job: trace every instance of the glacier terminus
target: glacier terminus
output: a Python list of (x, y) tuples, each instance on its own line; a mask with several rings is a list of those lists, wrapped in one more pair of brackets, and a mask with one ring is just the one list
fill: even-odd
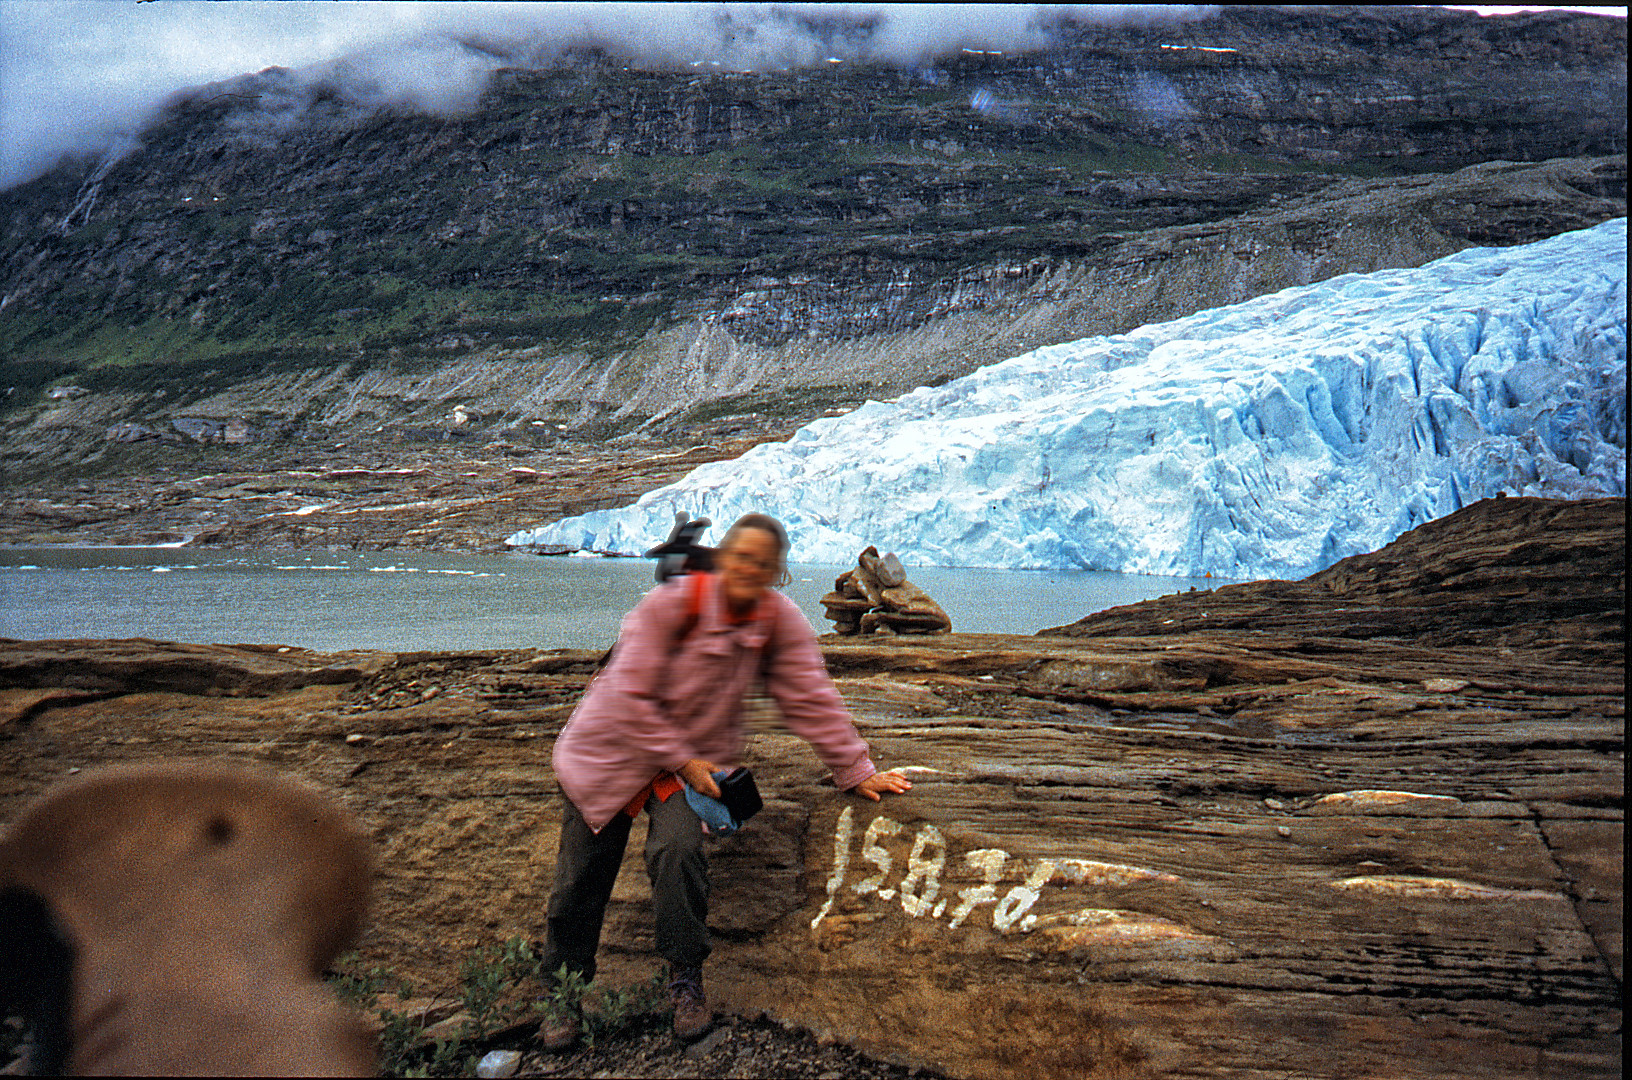
[(785, 442), (762, 444), (735, 460), (711, 463), (623, 508), (593, 512), (509, 536), (510, 546), (637, 554), (666, 536), (677, 509), (725, 524), (751, 510), (771, 513), (786, 523), (796, 561), (844, 564), (871, 543), (913, 565), (1081, 569), (1224, 578), (1301, 577), (1349, 555), (1375, 550), (1413, 527), (1495, 494), (1574, 498), (1626, 494), (1626, 222), (1623, 218), (1521, 247), (1470, 249), (1417, 268), (1350, 274), (1135, 330), (1040, 348), (946, 383), (813, 422)]

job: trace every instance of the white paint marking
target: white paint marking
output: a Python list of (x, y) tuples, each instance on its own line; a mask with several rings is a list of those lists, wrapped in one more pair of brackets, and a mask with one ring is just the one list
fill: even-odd
[(827, 882), (827, 899), (817, 916), (812, 920), (811, 929), (815, 929), (832, 908), (839, 890), (843, 885), (847, 869), (850, 843), (853, 831), (853, 808), (846, 806), (839, 817), (835, 833), (834, 868)]
[(1457, 804), (1460, 800), (1451, 796), (1427, 794), (1396, 790), (1363, 789), (1329, 794), (1316, 800), (1315, 805), (1330, 806), (1351, 805), (1357, 807), (1397, 805), (1413, 803)]
[(1056, 859), (1059, 879), (1073, 883), (1097, 886), (1120, 886), (1143, 882), (1177, 883), (1180, 879), (1175, 875), (1140, 867), (1079, 859)]
[[(909, 916), (918, 917), (928, 912), (941, 887), (940, 875), (946, 861), (947, 852), (944, 836), (935, 826), (926, 824), (917, 832), (907, 865), (907, 874), (899, 886), (902, 908)], [(924, 852), (933, 844), (935, 854), (930, 858), (924, 858)]]
[(996, 886), (1004, 865), (1009, 858), (1008, 853), (1000, 849), (988, 848), (971, 850), (965, 854), (964, 861), (970, 868), (980, 870), (984, 878), (980, 885), (959, 890), (960, 903), (953, 913), (948, 927), (954, 928), (962, 924), (975, 907), (984, 903), (994, 903), (997, 897)]
[(1409, 898), (1452, 900), (1564, 900), (1562, 895), (1542, 890), (1513, 890), (1447, 878), (1394, 875), (1376, 875), (1349, 878), (1329, 883), (1332, 888), (1344, 891), (1370, 893)]
[(853, 886), (854, 891), (861, 895), (879, 891), (885, 877), (893, 864), (892, 854), (876, 842), (881, 835), (894, 835), (901, 830), (901, 824), (887, 817), (879, 816), (870, 821), (864, 836), (860, 857), (878, 867), (878, 872), (863, 879)]
[[(1149, 868), (1077, 858), (1040, 858), (1031, 863), (1029, 873), (1018, 863), (1010, 871), (1010, 853), (993, 847), (964, 852), (964, 863), (982, 876), (980, 884), (957, 890), (958, 901), (951, 911), (948, 928), (958, 928), (981, 904), (993, 904), (992, 927), (1000, 933), (1029, 932), (1039, 927), (1060, 925), (1081, 926), (1103, 909), (1084, 909), (1076, 914), (1035, 916), (1028, 913), (1049, 884), (1074, 884), (1109, 888), (1144, 883), (1177, 883), (1178, 876)], [(876, 870), (850, 887), (859, 896), (874, 894), (883, 901), (899, 899), (904, 912), (915, 919), (928, 915), (939, 920), (947, 911), (950, 898), (942, 896), (942, 876), (950, 853), (943, 832), (934, 824), (924, 823), (916, 830), (902, 879), (893, 887), (884, 885), (894, 866), (894, 855), (882, 842), (905, 831), (903, 824), (882, 815), (867, 823), (859, 855)], [(840, 814), (835, 831), (834, 868), (827, 882), (827, 899), (811, 924), (813, 931), (829, 915), (847, 879), (854, 820), (853, 808), (847, 807)], [(998, 900), (998, 883), (1005, 878), (1021, 881)], [(1139, 931), (1145, 938), (1195, 933), (1182, 930), (1173, 932)], [(1121, 937), (1140, 936), (1129, 930), (1118, 930)], [(1337, 888), (1361, 886), (1338, 883)]]
[(1023, 883), (1014, 887), (998, 904), (993, 913), (993, 927), (1001, 932), (1007, 932), (1017, 924), (1039, 897), (1042, 888), (1055, 874), (1057, 867), (1050, 859), (1039, 859), (1036, 866)]

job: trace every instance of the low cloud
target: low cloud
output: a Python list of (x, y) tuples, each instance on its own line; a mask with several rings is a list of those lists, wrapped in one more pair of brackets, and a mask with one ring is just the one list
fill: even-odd
[(297, 118), (306, 88), (334, 86), (359, 107), (395, 106), (435, 113), (455, 113), (473, 106), (499, 67), (549, 66), (584, 50), (598, 50), (635, 67), (782, 70), (838, 61), (916, 65), (964, 50), (1022, 52), (1043, 48), (1061, 19), (1100, 24), (1159, 23), (1202, 17), (1209, 8), (1150, 5), (581, 4), (369, 2), (112, 3), (105, 0), (5, 1), (0, 11), (0, 191), (35, 178), (67, 154), (98, 156), (119, 152), (178, 92), (273, 67), (283, 68), (285, 120)]

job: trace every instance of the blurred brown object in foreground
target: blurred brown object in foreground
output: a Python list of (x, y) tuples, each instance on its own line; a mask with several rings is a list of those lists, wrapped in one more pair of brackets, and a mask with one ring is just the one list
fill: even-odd
[(358, 1016), (340, 1006), (320, 980), (327, 965), (358, 936), (365, 917), (371, 869), (369, 840), (335, 801), (291, 779), (239, 762), (108, 766), (57, 784), (28, 806), (0, 839), (0, 1004), (23, 1013), (35, 1031), (30, 1070), (37, 1073), (108, 1074), (367, 1075), (374, 1070), (374, 1040)]

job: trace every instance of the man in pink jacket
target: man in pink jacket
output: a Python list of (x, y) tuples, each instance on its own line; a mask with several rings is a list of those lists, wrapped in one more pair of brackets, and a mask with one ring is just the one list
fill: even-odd
[[(728, 529), (717, 556), (716, 575), (677, 578), (650, 592), (624, 620), (613, 660), (590, 687), (554, 745), (553, 767), (567, 797), (554, 887), (548, 909), (545, 970), (566, 969), (592, 980), (602, 922), (634, 817), (644, 808), (650, 817), (645, 857), (654, 895), (657, 949), (671, 967), (676, 1036), (696, 1039), (713, 1023), (701, 985), (701, 965), (711, 950), (706, 922), (709, 884), (701, 821), (682, 796), (681, 781), (710, 798), (721, 795), (712, 773), (738, 760), (743, 746), (742, 701), (760, 670), (789, 730), (806, 739), (833, 773), (836, 786), (874, 799), (912, 787), (897, 773), (879, 773), (825, 669), (813, 631), (796, 604), (770, 586), (786, 583), (787, 534), (774, 518), (750, 513)], [(538, 1035), (547, 1049), (562, 1050), (576, 1043), (582, 1026), (576, 1013), (547, 1018)]]

